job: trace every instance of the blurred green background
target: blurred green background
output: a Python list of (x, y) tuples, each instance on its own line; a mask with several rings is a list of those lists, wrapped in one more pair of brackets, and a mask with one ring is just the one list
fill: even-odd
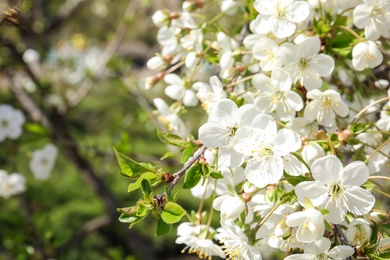
[[(155, 39), (157, 31), (151, 20), (151, 15), (163, 6), (178, 11), (182, 1), (117, 0), (33, 0), (24, 2), (0, 0), (0, 10), (3, 14), (0, 29), (0, 104), (9, 104), (23, 111), (27, 119), (22, 136), (16, 140), (6, 140), (0, 144), (0, 169), (21, 174), (26, 178), (26, 193), (6, 199), (0, 197), (0, 259), (190, 259), (194, 257), (180, 254), (184, 246), (175, 244), (176, 234), (175, 229), (167, 236), (154, 238), (155, 220), (151, 217), (129, 230), (127, 224), (119, 223), (116, 208), (135, 204), (140, 194), (126, 194), (129, 181), (119, 174), (119, 168), (113, 152), (113, 147), (139, 161), (145, 161), (163, 165), (167, 171), (176, 169), (181, 166), (159, 159), (167, 149), (156, 137), (157, 120), (153, 112), (152, 99), (161, 94), (161, 89), (143, 90), (143, 80), (153, 74), (145, 68), (145, 62), (159, 50)], [(42, 148), (46, 143), (55, 143), (60, 152), (49, 180), (41, 181), (34, 178), (28, 166), (33, 150)], [(46, 126), (39, 120), (34, 120), (25, 109), (15, 93), (18, 89), (28, 96), (43, 114), (47, 116), (51, 126)], [(13, 7), (20, 8), (20, 17), (15, 17), (21, 26), (4, 23), (4, 12)], [(189, 199), (183, 207), (196, 208), (197, 199)], [(183, 202), (186, 198), (184, 194), (178, 201)]]

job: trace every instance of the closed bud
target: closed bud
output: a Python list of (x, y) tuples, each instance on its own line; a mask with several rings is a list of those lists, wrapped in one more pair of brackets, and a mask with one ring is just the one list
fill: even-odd
[(245, 203), (247, 203), (251, 201), (252, 199), (252, 194), (250, 193), (244, 193), (241, 195)]
[(349, 129), (343, 129), (338, 135), (338, 140), (344, 145), (346, 145), (348, 139), (349, 139), (354, 136), (353, 135), (352, 131)]

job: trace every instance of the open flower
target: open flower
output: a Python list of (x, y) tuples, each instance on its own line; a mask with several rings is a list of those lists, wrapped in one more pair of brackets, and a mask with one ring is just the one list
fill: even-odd
[(159, 121), (160, 121), (167, 127), (168, 131), (170, 131), (184, 138), (188, 135), (188, 131), (183, 121), (178, 115), (172, 108), (168, 106), (164, 100), (160, 98), (154, 98), (153, 102), (157, 109), (158, 110), (154, 112), (159, 115), (158, 116)]
[(288, 0), (256, 0), (254, 3), (254, 7), (259, 13), (255, 27), (255, 31), (260, 34), (265, 34), (271, 31), (276, 37), (281, 38), (289, 37), (295, 32), (296, 28), (296, 23), (302, 22), (309, 16), (310, 12), (310, 8), (307, 2), (302, 1)]
[(250, 182), (260, 188), (264, 187), (269, 184), (274, 184), (278, 182), (283, 175), (284, 165), (282, 157), (298, 150), (301, 146), (301, 141), (296, 133), (288, 129), (282, 129), (278, 131), (274, 119), (268, 115), (262, 114), (255, 117), (251, 126), (244, 126), (238, 130), (232, 141), (232, 145), (235, 150), (245, 156), (250, 158), (245, 169), (245, 174), (249, 182)]
[(0, 196), (5, 197), (3, 198), (8, 198), (14, 195), (19, 194), (25, 191), (25, 177), (18, 173), (13, 173), (9, 174), (5, 171), (4, 170), (0, 170)]
[(354, 46), (354, 47), (352, 51), (352, 58), (353, 56), (352, 63), (353, 67), (358, 71), (362, 71), (367, 68), (373, 68), (378, 66), (382, 63), (383, 59), (383, 56), (381, 52), (375, 43), (371, 41), (366, 41), (368, 42), (361, 42)]
[(312, 243), (308, 244), (304, 247), (304, 254), (294, 254), (286, 257), (284, 260), (295, 260), (318, 259), (324, 259), (322, 260), (329, 259), (342, 260), (353, 255), (354, 254), (354, 250), (352, 247), (343, 245), (339, 246), (336, 246), (330, 250), (331, 244), (330, 240), (324, 237)]
[(0, 105), (0, 142), (4, 140), (6, 139), (4, 138), (16, 139), (21, 135), (22, 131), (22, 126), (25, 122), (25, 118), (21, 111), (13, 108), (13, 107), (7, 104), (2, 104), (4, 105)]
[(323, 215), (317, 209), (311, 208), (313, 209), (308, 209), (304, 211), (294, 213), (288, 216), (286, 220), (286, 224), (291, 227), (298, 227), (296, 231), (295, 236), (299, 242), (307, 243), (311, 243), (319, 239), (323, 236), (325, 230), (324, 219)]
[(360, 218), (356, 219), (354, 219), (348, 226), (348, 228), (345, 235), (350, 245), (356, 246), (360, 246), (364, 244), (365, 243), (369, 242), (372, 232), (372, 228), (371, 230), (370, 224), (367, 220)]
[(311, 200), (314, 206), (318, 206), (329, 210), (329, 214), (325, 216), (325, 219), (335, 224), (341, 223), (344, 219), (348, 211), (358, 216), (366, 214), (371, 210), (375, 202), (375, 197), (368, 191), (359, 187), (368, 180), (369, 172), (367, 167), (362, 161), (355, 161), (343, 168), (339, 159), (335, 156), (330, 155), (315, 160), (311, 167), (314, 181), (305, 181), (298, 184), (295, 188), (296, 195), (300, 204), (304, 206), (304, 201), (305, 197)]
[(321, 77), (329, 76), (332, 72), (335, 66), (335, 62), (331, 56), (324, 54), (318, 54), (322, 43), (318, 37), (313, 36), (305, 38), (298, 46), (291, 43), (285, 43), (278, 49), (278, 56), (282, 65), (283, 63), (283, 68), (290, 73), (293, 83), (298, 82), (308, 90), (318, 89), (322, 86), (322, 81)]
[(240, 227), (231, 222), (225, 222), (227, 223), (222, 222), (221, 225), (222, 227), (218, 229), (218, 233), (215, 237), (225, 245), (222, 246), (226, 255), (228, 259), (252, 259), (261, 260), (262, 257), (258, 249), (248, 243), (248, 238), (245, 234)]
[(224, 259), (225, 255), (221, 248), (217, 245), (210, 239), (205, 236), (214, 232), (213, 228), (210, 228), (205, 225), (198, 225), (188, 222), (184, 222), (179, 225), (177, 229), (177, 233), (178, 237), (175, 242), (178, 244), (184, 244), (187, 246), (182, 250), (183, 254), (187, 248), (189, 253), (196, 253), (200, 258), (205, 259), (211, 259), (212, 256), (218, 256)]
[(174, 74), (168, 74), (164, 76), (164, 78), (165, 82), (169, 84), (165, 89), (165, 94), (171, 98), (175, 100), (182, 100), (184, 106), (195, 106), (198, 104), (198, 100), (195, 93), (192, 89), (186, 89), (185, 84), (185, 83), (178, 75)]
[(386, 0), (366, 0), (361, 5), (356, 6), (353, 12), (353, 19), (354, 23), (357, 27), (361, 29), (365, 28), (365, 37), (369, 40), (377, 40), (380, 36), (386, 32), (390, 25), (390, 2)]
[(48, 144), (42, 149), (35, 150), (33, 153), (32, 158), (29, 164), (30, 169), (33, 173), (34, 177), (38, 179), (43, 180), (48, 178), (54, 166), (55, 162), (58, 152), (57, 147), (52, 144)]
[(348, 115), (349, 109), (346, 103), (342, 100), (340, 95), (337, 91), (333, 90), (326, 90), (324, 93), (319, 90), (315, 89), (307, 92), (307, 98), (312, 99), (305, 109), (304, 113), (305, 117), (312, 121), (316, 119), (319, 124), (331, 128), (336, 128), (336, 116), (344, 117)]
[(258, 96), (255, 100), (255, 104), (259, 107), (266, 112), (276, 112), (276, 114), (280, 120), (285, 121), (289, 121), (295, 118), (295, 113), (303, 108), (303, 102), (301, 97), (295, 92), (291, 90), (292, 83), (290, 75), (285, 71), (281, 69), (276, 69), (272, 71), (271, 78), (263, 74), (256, 74), (252, 80), (252, 84), (261, 91)]
[(215, 106), (211, 112), (207, 123), (201, 126), (199, 130), (199, 138), (207, 147), (214, 148), (220, 147), (218, 155), (219, 161), (223, 161), (228, 166), (237, 167), (241, 165), (243, 161), (243, 156), (232, 148), (231, 143), (233, 138), (238, 130), (242, 127), (251, 125), (253, 118), (262, 112), (254, 104), (248, 104), (244, 105), (239, 108), (237, 106), (231, 99), (223, 99), (216, 103)]

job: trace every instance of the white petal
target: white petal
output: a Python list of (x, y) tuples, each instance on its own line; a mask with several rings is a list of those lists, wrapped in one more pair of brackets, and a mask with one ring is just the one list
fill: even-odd
[(337, 246), (331, 249), (326, 255), (336, 260), (342, 260), (347, 258), (351, 256), (355, 253), (354, 249), (350, 246), (340, 245), (341, 246)]
[(277, 38), (285, 38), (290, 36), (295, 32), (296, 26), (295, 24), (285, 19), (281, 19), (273, 22), (273, 32)]
[(230, 116), (238, 110), (237, 106), (234, 101), (233, 101), (229, 99), (222, 99), (215, 104), (214, 107), (211, 112), (209, 118), (208, 122), (209, 121), (221, 122), (221, 120), (228, 120), (233, 117)]
[(317, 255), (323, 253), (329, 249), (331, 245), (331, 243), (329, 239), (323, 237), (317, 241), (313, 243), (309, 244), (304, 247), (304, 252), (307, 253)]
[(314, 57), (313, 58), (310, 62), (311, 69), (315, 71), (318, 74), (323, 77), (329, 76), (332, 72), (335, 66), (335, 64), (334, 60), (331, 56), (323, 54), (319, 54)]
[(345, 196), (347, 201), (348, 210), (354, 214), (358, 215), (362, 215), (366, 214), (371, 211), (371, 210), (374, 205), (375, 201), (375, 197), (368, 191), (360, 187), (354, 186), (350, 188), (347, 191)]
[(320, 50), (321, 42), (319, 38), (314, 36), (310, 36), (312, 37), (307, 37), (299, 46), (299, 55), (303, 58), (309, 58), (317, 54), (318, 54), (319, 50)]
[(199, 139), (208, 147), (212, 148), (216, 148), (222, 145), (227, 141), (226, 138), (227, 129), (222, 127), (221, 126), (219, 122), (207, 122), (199, 128)]
[(252, 126), (253, 127), (260, 129), (270, 135), (275, 135), (277, 132), (277, 126), (274, 119), (270, 116), (265, 114), (261, 114), (257, 116), (256, 116), (253, 121)]
[(297, 151), (301, 146), (301, 141), (299, 137), (296, 133), (291, 130), (287, 129), (281, 129), (277, 134), (275, 137), (274, 142), (274, 150), (279, 156), (283, 156), (288, 154), (291, 152)]
[(361, 161), (356, 161), (351, 163), (344, 168), (343, 172), (340, 177), (340, 179), (344, 185), (360, 186), (366, 182), (369, 176), (369, 171), (366, 165)]
[(297, 1), (293, 3), (292, 12), (288, 12), (286, 15), (287, 19), (295, 23), (303, 21), (309, 16), (310, 12), (310, 7), (308, 3), (306, 2), (301, 1)]
[(263, 158), (260, 160), (256, 159), (252, 159), (249, 161), (245, 170), (245, 174), (249, 182), (260, 188), (264, 187), (269, 184), (274, 184), (279, 181), (283, 174), (283, 162), (281, 158), (282, 157), (274, 156), (273, 157)]
[(343, 168), (343, 167), (340, 161), (336, 156), (331, 155), (316, 159), (313, 163), (311, 168), (313, 177), (316, 181), (321, 181), (322, 183), (332, 185), (330, 184), (335, 184), (339, 178), (340, 174), (342, 174)]
[(322, 183), (318, 181), (306, 181), (298, 184), (295, 188), (295, 192), (297, 196), (298, 200), (301, 205), (304, 205), (304, 201), (305, 197), (311, 200), (314, 206), (317, 206), (322, 204), (324, 200), (328, 197), (328, 188)]

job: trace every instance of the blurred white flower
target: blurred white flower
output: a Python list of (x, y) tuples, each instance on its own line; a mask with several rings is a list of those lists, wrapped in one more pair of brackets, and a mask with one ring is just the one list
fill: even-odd
[(355, 46), (354, 47), (352, 51), (352, 57), (353, 55), (352, 63), (353, 67), (358, 71), (361, 71), (367, 68), (373, 68), (378, 66), (381, 64), (383, 60), (383, 56), (381, 52), (377, 46), (373, 41), (368, 41), (366, 42), (361, 42), (359, 43)]
[(293, 213), (288, 216), (286, 220), (286, 224), (291, 227), (298, 227), (295, 234), (296, 239), (300, 242), (307, 243), (311, 243), (319, 239), (324, 235), (325, 227), (324, 222), (324, 218), (320, 211), (313, 208)]
[(157, 109), (156, 113), (158, 114), (158, 118), (160, 122), (161, 122), (167, 127), (168, 131), (170, 131), (184, 138), (187, 137), (188, 131), (183, 121), (174, 110), (169, 107), (163, 99), (159, 98), (154, 98), (153, 102)]
[(13, 173), (9, 174), (5, 171), (4, 170), (0, 170), (0, 196), (5, 197), (3, 198), (8, 198), (14, 195), (19, 194), (25, 191), (25, 177), (18, 173)]
[(357, 27), (361, 29), (365, 28), (365, 37), (369, 40), (376, 40), (382, 35), (386, 32), (387, 28), (390, 27), (390, 2), (387, 0), (365, 0), (364, 2), (356, 7), (353, 12), (353, 19), (354, 23)]
[(196, 106), (198, 103), (198, 99), (196, 96), (195, 92), (191, 89), (187, 89), (185, 85), (185, 81), (182, 78), (175, 74), (168, 74), (164, 76), (165, 83), (169, 84), (165, 89), (165, 94), (171, 98), (175, 100), (182, 100), (184, 106)]
[(54, 166), (58, 151), (57, 147), (52, 144), (47, 144), (43, 149), (39, 149), (34, 151), (29, 166), (35, 178), (42, 180), (44, 180), (48, 178)]
[(3, 104), (1, 105), (0, 106), (0, 142), (5, 140), (5, 138), (16, 139), (22, 134), (22, 126), (25, 122), (25, 118), (23, 114), (20, 110), (15, 109), (11, 106), (7, 104)]

